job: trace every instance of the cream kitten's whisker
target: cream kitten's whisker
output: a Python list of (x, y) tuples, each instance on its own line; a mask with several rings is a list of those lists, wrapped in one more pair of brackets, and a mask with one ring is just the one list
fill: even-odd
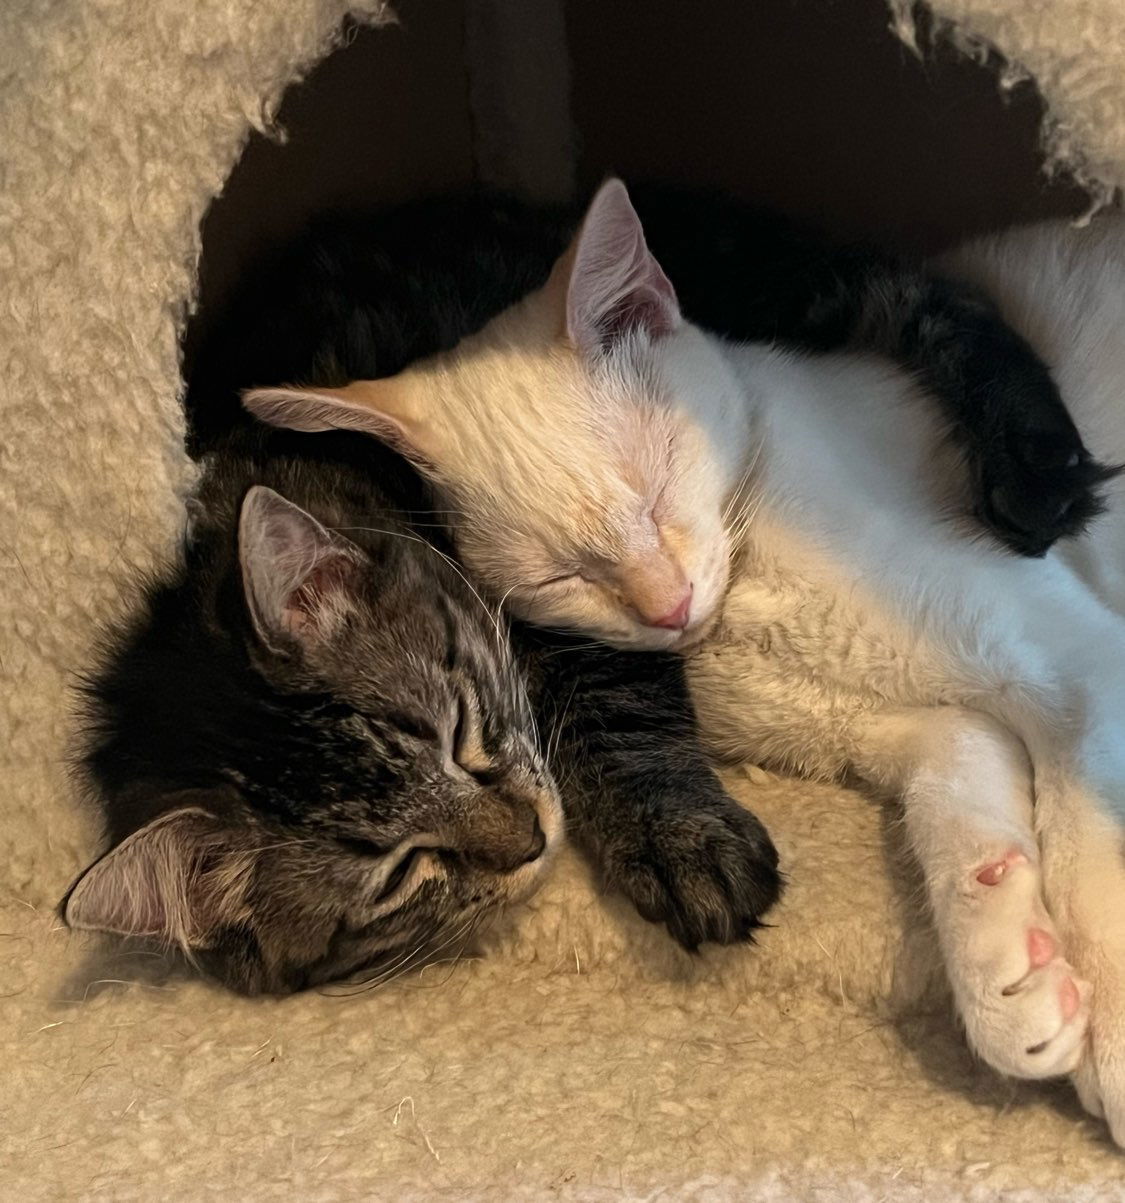
[(518, 587), (514, 583), (504, 594), (497, 603), (494, 619), (494, 623), (496, 627), (496, 633), (497, 645), (500, 646), (502, 642), (502, 637), (500, 631), (500, 621), (504, 611), (504, 606), (512, 592)]
[(747, 465), (731, 495), (723, 514), (723, 525), (730, 532), (732, 545), (741, 541), (749, 527), (760, 503), (762, 494), (754, 479), (754, 472), (762, 453), (764, 445), (764, 438), (760, 438), (749, 456)]
[(732, 515), (743, 503), (746, 491), (752, 475), (757, 456), (755, 455), (754, 460), (749, 464), (741, 475), (736, 485), (731, 492), (722, 514), (722, 521), (724, 526), (728, 526)]
[(746, 537), (762, 505), (764, 499), (762, 495), (749, 498), (746, 506), (740, 515), (731, 533), (731, 548), (732, 552), (737, 548), (745, 543)]

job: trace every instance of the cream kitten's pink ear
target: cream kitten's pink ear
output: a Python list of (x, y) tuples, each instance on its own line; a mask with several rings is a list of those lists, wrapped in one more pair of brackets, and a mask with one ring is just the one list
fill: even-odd
[(566, 282), (566, 330), (571, 341), (586, 354), (596, 353), (622, 334), (641, 328), (654, 338), (672, 332), (683, 321), (673, 287), (646, 244), (642, 226), (622, 181), (613, 178), (601, 187), (591, 203), (574, 243), (558, 266), (563, 273), (569, 272)]
[(384, 379), (355, 381), (341, 388), (280, 386), (248, 389), (242, 392), (243, 406), (266, 424), (303, 432), (323, 432), (340, 429), (354, 430), (374, 436), (410, 458), (425, 460), (426, 429), (411, 412), (408, 390), (399, 376)]

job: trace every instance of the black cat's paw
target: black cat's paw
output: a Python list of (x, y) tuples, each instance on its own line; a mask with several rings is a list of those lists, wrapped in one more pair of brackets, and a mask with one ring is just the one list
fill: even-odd
[(692, 952), (703, 942), (732, 943), (750, 940), (762, 917), (778, 899), (784, 886), (776, 851), (761, 821), (725, 796), (656, 816), (644, 828), (603, 848), (600, 859), (607, 883), (624, 893), (647, 921), (665, 924), (672, 937)]
[(1101, 487), (1121, 470), (1100, 464), (1090, 455), (1065, 411), (1039, 414), (1039, 422), (1008, 431), (980, 453), (975, 468), (978, 518), (1011, 549), (1021, 555), (1042, 557), (1059, 538), (1080, 534), (1104, 508)]

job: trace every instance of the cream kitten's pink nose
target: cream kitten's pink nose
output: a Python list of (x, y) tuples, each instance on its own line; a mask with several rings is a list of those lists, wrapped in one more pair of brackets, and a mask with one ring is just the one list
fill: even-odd
[(681, 631), (688, 623), (692, 599), (692, 583), (676, 559), (661, 547), (644, 549), (621, 561), (614, 571), (610, 581), (618, 588), (621, 599), (644, 626)]
[(688, 624), (692, 600), (692, 592), (691, 587), (674, 609), (659, 617), (642, 616), (644, 623), (649, 626), (674, 630), (683, 630)]

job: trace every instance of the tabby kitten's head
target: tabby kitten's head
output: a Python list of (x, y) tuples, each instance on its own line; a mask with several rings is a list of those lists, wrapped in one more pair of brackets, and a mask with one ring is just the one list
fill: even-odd
[[(243, 992), (285, 992), (356, 974), (371, 977), (460, 949), (481, 916), (536, 889), (561, 833), (561, 813), (504, 633), (455, 569), (415, 537), (387, 521), (338, 533), (267, 487), (248, 491), (238, 516), (195, 530), (179, 578), (151, 589), (144, 617), (111, 653), (90, 687), (91, 740), (85, 763), (104, 809), (112, 847), (75, 882), (61, 907), (70, 927), (137, 936), (179, 948), (204, 971)], [(348, 516), (328, 511), (325, 522), (344, 526)]]

